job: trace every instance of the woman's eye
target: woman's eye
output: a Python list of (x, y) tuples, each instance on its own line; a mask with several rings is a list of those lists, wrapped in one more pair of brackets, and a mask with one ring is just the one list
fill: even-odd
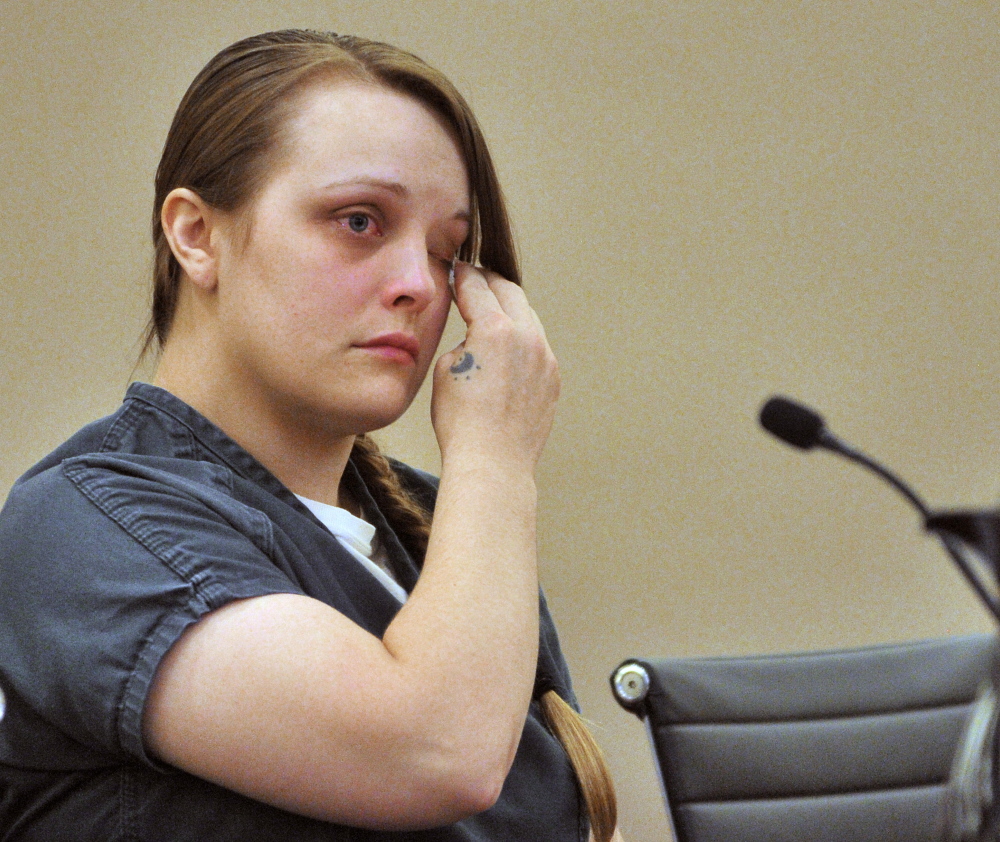
[(371, 226), (372, 221), (369, 215), (362, 213), (352, 213), (346, 219), (348, 227), (355, 233), (365, 233)]
[(335, 218), (336, 225), (356, 235), (377, 236), (382, 234), (379, 223), (373, 213), (363, 210), (336, 213)]

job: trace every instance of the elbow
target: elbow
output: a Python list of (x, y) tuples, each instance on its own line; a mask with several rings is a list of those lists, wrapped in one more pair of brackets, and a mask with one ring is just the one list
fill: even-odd
[(462, 812), (468, 815), (474, 815), (490, 809), (496, 804), (500, 797), (510, 766), (503, 766), (480, 773), (475, 780), (471, 779), (465, 782), (459, 794), (463, 805)]
[[(456, 768), (447, 781), (441, 781), (441, 786), (435, 789), (438, 798), (444, 797), (447, 803), (441, 805), (443, 813), (450, 814), (452, 821), (457, 821), (486, 811), (493, 807), (499, 799), (509, 770), (506, 766), (498, 766), (493, 768), (469, 768), (469, 764), (463, 764), (461, 768)], [(486, 764), (474, 764), (481, 767)]]
[(516, 755), (523, 731), (523, 718), (511, 717), (505, 722), (470, 711), (431, 704), (425, 695), (417, 704), (401, 706), (406, 715), (397, 717), (394, 730), (383, 730), (381, 735), (393, 758), (388, 764), (397, 783), (392, 789), (401, 799), (398, 825), (406, 825), (408, 829), (442, 826), (479, 814), (493, 807), (500, 798)]
[(517, 745), (516, 740), (511, 747), (496, 745), (467, 745), (450, 756), (439, 769), (440, 774), (432, 787), (443, 811), (450, 814), (455, 821), (481, 813), (493, 807), (500, 797), (515, 756)]

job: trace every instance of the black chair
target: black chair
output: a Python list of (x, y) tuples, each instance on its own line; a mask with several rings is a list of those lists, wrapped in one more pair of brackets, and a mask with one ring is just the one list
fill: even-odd
[(986, 634), (849, 650), (748, 657), (627, 660), (612, 675), (613, 692), (620, 704), (646, 721), (675, 834), (679, 842), (939, 842), (956, 822), (947, 816), (955, 797), (948, 779), (967, 724), (977, 696), (989, 683), (997, 655), (997, 638)]

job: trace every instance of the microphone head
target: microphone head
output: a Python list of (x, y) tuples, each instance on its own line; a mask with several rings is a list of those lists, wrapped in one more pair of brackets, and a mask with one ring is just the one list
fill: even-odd
[(784, 397), (773, 396), (762, 407), (759, 420), (764, 429), (785, 442), (798, 448), (808, 450), (821, 443), (826, 424), (820, 415), (812, 410)]

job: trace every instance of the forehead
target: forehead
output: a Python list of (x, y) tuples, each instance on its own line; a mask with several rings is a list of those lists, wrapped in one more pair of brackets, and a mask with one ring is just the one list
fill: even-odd
[(439, 187), (449, 185), (468, 193), (466, 168), (459, 145), (442, 118), (416, 98), (374, 84), (352, 80), (326, 80), (309, 85), (296, 99), (284, 127), (281, 153), (276, 169), (308, 169), (341, 178), (356, 172), (389, 179), (405, 178), (435, 181)]

